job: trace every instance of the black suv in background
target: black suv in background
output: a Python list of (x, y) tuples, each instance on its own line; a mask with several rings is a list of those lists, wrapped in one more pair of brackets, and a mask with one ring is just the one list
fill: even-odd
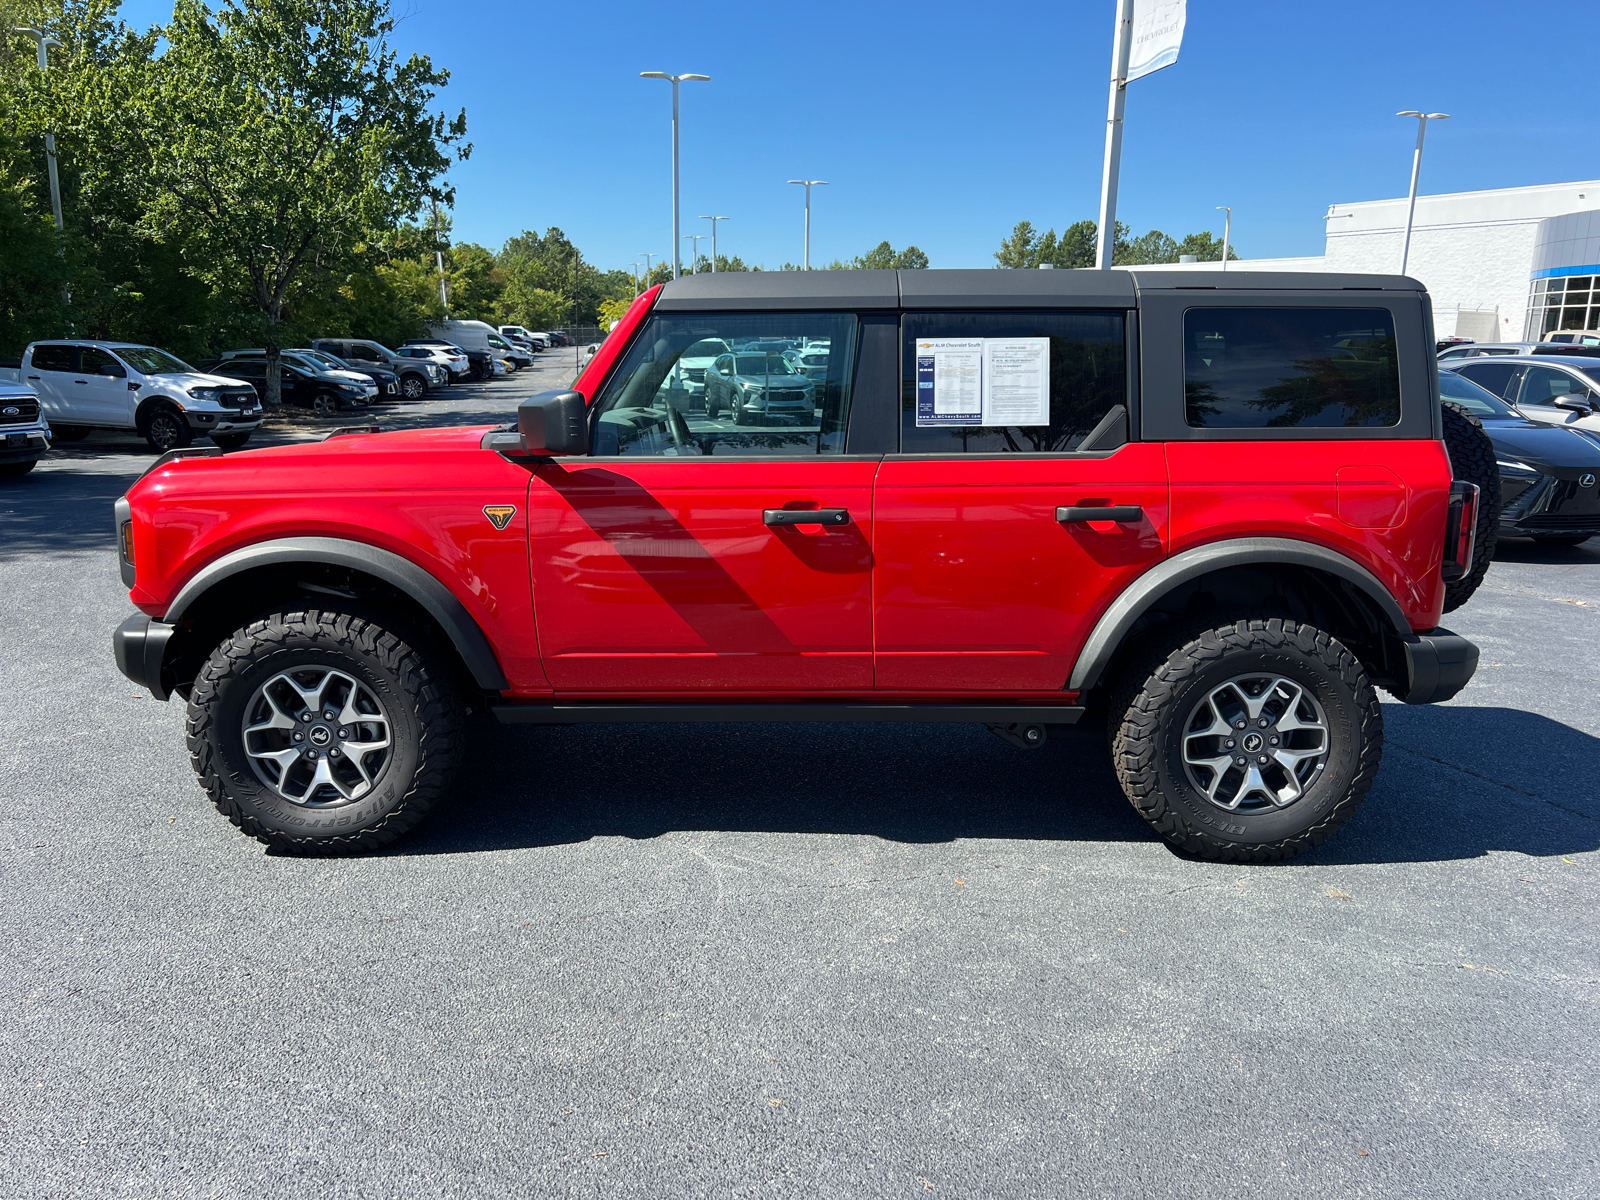
[(402, 345), (409, 346), (446, 349), (468, 356), (470, 367), (468, 378), (474, 382), (492, 380), (494, 376), (494, 356), (488, 349), (468, 349), (440, 339), (410, 339)]
[[(280, 363), (280, 383), (282, 400), (285, 404), (312, 409), (318, 416), (329, 417), (345, 411), (360, 410), (366, 407), (365, 388), (326, 372), (314, 372), (286, 363)], [(266, 396), (266, 364), (264, 358), (234, 358), (220, 363), (218, 369), (230, 377), (251, 383), (259, 395)]]

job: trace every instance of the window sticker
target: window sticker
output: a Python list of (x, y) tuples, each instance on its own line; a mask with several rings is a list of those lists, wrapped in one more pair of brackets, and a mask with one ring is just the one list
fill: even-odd
[(1044, 426), (1049, 424), (1049, 338), (929, 338), (916, 341), (916, 426), (923, 427), (983, 426), (1004, 427)]
[(982, 378), (984, 339), (932, 338), (916, 342), (916, 366), (917, 388), (916, 423), (920, 427), (961, 426), (979, 426), (983, 425)]

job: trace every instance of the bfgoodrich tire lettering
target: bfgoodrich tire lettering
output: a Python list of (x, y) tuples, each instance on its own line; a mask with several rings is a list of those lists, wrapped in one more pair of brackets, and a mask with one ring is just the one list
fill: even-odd
[[(1358, 660), (1332, 636), (1311, 626), (1278, 618), (1245, 620), (1210, 628), (1190, 628), (1187, 634), (1152, 649), (1130, 667), (1110, 704), (1113, 764), (1126, 795), (1140, 814), (1169, 842), (1201, 857), (1218, 861), (1263, 862), (1287, 858), (1315, 846), (1346, 821), (1369, 792), (1382, 754), (1382, 717), (1377, 697)], [(1323, 766), (1297, 799), (1285, 806), (1229, 811), (1205, 797), (1184, 767), (1185, 725), (1208, 694), (1231, 679), (1253, 675), (1280, 677), (1304, 689), (1326, 724), (1328, 743)]]
[[(448, 789), (455, 764), (461, 718), (460, 701), (443, 672), (411, 644), (369, 620), (344, 612), (308, 610), (272, 614), (237, 631), (214, 650), (195, 682), (188, 707), (187, 740), (193, 766), (203, 786), (220, 811), (246, 833), (279, 850), (300, 854), (342, 854), (385, 846), (413, 827)], [(391, 748), (369, 791), (353, 799), (325, 796), (325, 803), (297, 803), (267, 783), (247, 752), (243, 730), (249, 708), (269, 681), (295, 670), (335, 672), (357, 682), (380, 702)]]

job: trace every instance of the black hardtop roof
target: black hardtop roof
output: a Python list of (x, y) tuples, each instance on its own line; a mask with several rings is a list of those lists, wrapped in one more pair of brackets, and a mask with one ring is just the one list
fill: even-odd
[(1139, 293), (1199, 290), (1336, 292), (1345, 290), (1424, 292), (1420, 282), (1406, 276), (1237, 270), (1199, 272), (1153, 268), (1128, 270), (837, 270), (701, 273), (666, 283), (655, 307), (664, 312), (739, 309), (766, 310), (1081, 307), (1132, 307)]

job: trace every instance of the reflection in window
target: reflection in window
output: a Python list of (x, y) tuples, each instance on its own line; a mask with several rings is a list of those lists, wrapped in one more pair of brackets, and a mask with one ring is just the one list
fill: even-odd
[(653, 316), (595, 402), (593, 454), (641, 456), (809, 455), (843, 452), (857, 325), (855, 314), (700, 313)]
[(1185, 416), (1189, 426), (1216, 428), (1293, 428), (1393, 426), (1400, 418), (1398, 363), (1392, 314), (1387, 309), (1311, 308), (1202, 308), (1186, 311), (1184, 319)]

